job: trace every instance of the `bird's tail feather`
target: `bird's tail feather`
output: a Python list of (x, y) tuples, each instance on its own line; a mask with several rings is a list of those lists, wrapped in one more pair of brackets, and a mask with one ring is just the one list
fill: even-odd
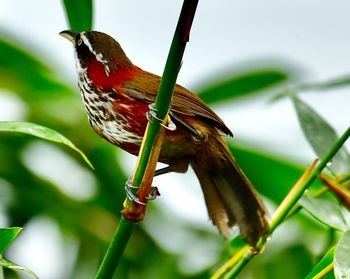
[(268, 220), (266, 210), (257, 193), (248, 179), (239, 167), (230, 153), (223, 139), (219, 136), (210, 136), (208, 139), (209, 142), (205, 144), (195, 159), (191, 164), (200, 182), (208, 210), (209, 217), (223, 235), (228, 236), (230, 228), (236, 224), (239, 226), (241, 236), (251, 245), (255, 245), (259, 238), (267, 232), (268, 228)]

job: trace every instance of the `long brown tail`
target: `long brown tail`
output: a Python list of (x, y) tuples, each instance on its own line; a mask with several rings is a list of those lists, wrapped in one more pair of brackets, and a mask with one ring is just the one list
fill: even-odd
[(202, 188), (210, 219), (212, 220), (213, 224), (217, 226), (221, 234), (228, 236), (229, 230), (233, 225), (238, 224), (240, 229), (240, 234), (251, 245), (255, 245), (259, 238), (267, 232), (268, 228), (268, 220), (266, 210), (255, 189), (234, 160), (221, 136), (215, 133), (209, 136), (208, 140), (198, 154), (196, 158), (191, 164), (200, 182)]

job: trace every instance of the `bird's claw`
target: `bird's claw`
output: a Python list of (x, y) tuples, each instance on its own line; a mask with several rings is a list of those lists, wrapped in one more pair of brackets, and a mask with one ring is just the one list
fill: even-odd
[(155, 105), (156, 104), (152, 103), (148, 105), (149, 109), (146, 113), (146, 117), (148, 121), (153, 121), (151, 120), (155, 119), (160, 122), (160, 125), (166, 129), (172, 131), (176, 130), (177, 126), (176, 128), (175, 122), (174, 124), (169, 116), (168, 117), (168, 125), (164, 125), (163, 122), (163, 120), (157, 116), (157, 110), (155, 109)]
[(146, 117), (148, 121), (152, 121), (152, 119), (155, 119), (159, 121), (160, 122), (162, 122), (162, 118), (161, 120), (157, 115), (155, 107), (155, 104), (154, 103), (150, 103), (148, 106), (149, 110), (146, 113)]
[(127, 198), (131, 201), (141, 205), (146, 205), (146, 203), (140, 201), (138, 197), (133, 194), (132, 189), (136, 189), (138, 187), (133, 186), (131, 182), (131, 178), (129, 178), (125, 184), (125, 190)]
[(160, 193), (157, 187), (156, 186), (152, 186), (151, 189), (150, 193), (147, 198), (147, 200), (153, 200), (157, 198), (159, 195), (160, 197)]
[[(125, 184), (125, 190), (127, 198), (131, 201), (136, 203), (140, 205), (148, 205), (140, 200), (134, 193), (133, 195), (132, 189), (136, 189), (139, 188), (131, 184), (131, 178), (129, 178)], [(156, 199), (157, 196), (160, 196), (160, 193), (157, 187), (153, 186), (151, 188), (150, 194), (145, 198), (148, 200), (152, 200)]]

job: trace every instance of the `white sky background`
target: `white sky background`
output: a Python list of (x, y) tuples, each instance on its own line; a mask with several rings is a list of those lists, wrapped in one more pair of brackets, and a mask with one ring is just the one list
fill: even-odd
[[(270, 0), (226, 0), (218, 1), (200, 0), (178, 82), (191, 89), (201, 88), (201, 81), (237, 64), (268, 58), (273, 58), (290, 62), (306, 70), (304, 80), (309, 81), (322, 81), (350, 73), (350, 0), (298, 0), (292, 1)], [(140, 67), (158, 74), (162, 73), (167, 54), (182, 2), (154, 0), (142, 1), (127, 1), (103, 0), (95, 2), (95, 29), (110, 34), (119, 41), (131, 60)], [(0, 0), (0, 30), (8, 34), (14, 34), (22, 42), (28, 42), (23, 48), (31, 47), (37, 55), (42, 56), (60, 69), (62, 77), (76, 83), (76, 76), (73, 59), (73, 48), (57, 34), (68, 27), (60, 1), (37, 0), (33, 1), (13, 0)], [(301, 133), (290, 102), (285, 101), (270, 105), (262, 100), (253, 104), (240, 103), (239, 106), (232, 104), (229, 108), (220, 106), (214, 108), (228, 124), (238, 139), (252, 139), (263, 148), (287, 155), (295, 159), (309, 161), (314, 157)], [(350, 88), (324, 93), (310, 94), (304, 98), (325, 117), (341, 133), (348, 127), (350, 118)], [(175, 193), (185, 193), (184, 186), (162, 187), (162, 204), (166, 203), (173, 210), (179, 207), (173, 202)], [(1, 100), (0, 107), (0, 119), (9, 119), (16, 107)], [(202, 203), (194, 213), (205, 219), (205, 210)], [(172, 182), (184, 183), (188, 177), (173, 176)], [(165, 183), (169, 184), (169, 176), (156, 180), (158, 185)], [(49, 278), (50, 271), (41, 271), (42, 278)], [(197, 195), (199, 191), (197, 187), (192, 194)]]

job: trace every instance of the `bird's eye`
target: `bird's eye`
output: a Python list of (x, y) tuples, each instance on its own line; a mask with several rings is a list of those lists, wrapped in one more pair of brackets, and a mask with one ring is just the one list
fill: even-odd
[(80, 38), (77, 42), (77, 45), (80, 46), (83, 42), (84, 41)]

